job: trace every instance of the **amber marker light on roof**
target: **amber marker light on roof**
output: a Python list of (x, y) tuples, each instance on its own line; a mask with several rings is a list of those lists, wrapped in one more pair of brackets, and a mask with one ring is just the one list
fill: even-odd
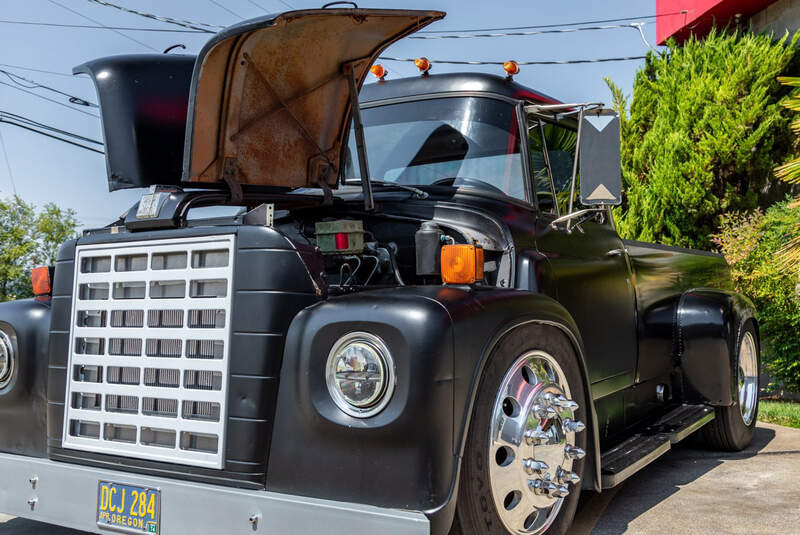
[(372, 74), (381, 80), (385, 78), (387, 71), (381, 64), (375, 64), (371, 66), (370, 70)]
[(518, 63), (512, 60), (504, 62), (503, 67), (509, 78), (519, 73), (520, 69)]
[(432, 66), (430, 61), (426, 57), (422, 57), (414, 60), (416, 67), (420, 70), (423, 75), (427, 75)]
[(47, 267), (36, 267), (31, 272), (31, 280), (33, 292), (35, 296), (51, 295), (50, 269)]
[(472, 284), (484, 278), (484, 252), (482, 248), (473, 245), (461, 244), (453, 244), (451, 245), (443, 245), (441, 249), (441, 271), (442, 281), (447, 284)]

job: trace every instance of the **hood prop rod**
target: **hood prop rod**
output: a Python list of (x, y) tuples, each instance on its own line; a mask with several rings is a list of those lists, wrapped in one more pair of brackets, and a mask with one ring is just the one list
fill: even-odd
[(365, 211), (373, 211), (375, 208), (374, 202), (366, 148), (364, 137), (364, 130), (360, 110), (359, 98), (357, 86), (355, 78), (355, 70), (352, 63), (344, 65), (344, 73), (347, 77), (349, 88), (351, 104), (351, 115), (358, 156)]

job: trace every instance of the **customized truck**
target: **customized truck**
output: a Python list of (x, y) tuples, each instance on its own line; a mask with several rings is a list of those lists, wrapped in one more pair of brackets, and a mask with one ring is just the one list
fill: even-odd
[(621, 202), (618, 117), (598, 103), (562, 103), (514, 82), (515, 63), (505, 65), (508, 76), (427, 73), (431, 63), (420, 58), (422, 76), (362, 84), (385, 47), (443, 17), (442, 12), (335, 8), (294, 11), (244, 22), (215, 35), (197, 56), (141, 55), (96, 59), (74, 69), (93, 78), (101, 103), (109, 188), (145, 188), (140, 201), (118, 220), (63, 244), (54, 267), (34, 270), (35, 298), (0, 304), (0, 512), (93, 532), (291, 534), (565, 534), (582, 491), (611, 489), (694, 432), (713, 449), (740, 450), (752, 439), (758, 407), (759, 334), (753, 305), (732, 289), (726, 262), (714, 254), (619, 239), (610, 207)]

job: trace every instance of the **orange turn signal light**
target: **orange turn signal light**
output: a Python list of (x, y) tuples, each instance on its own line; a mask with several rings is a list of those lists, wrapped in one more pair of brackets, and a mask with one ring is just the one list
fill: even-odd
[(414, 60), (416, 67), (424, 74), (428, 73), (432, 66), (430, 61), (426, 57), (422, 57)]
[(508, 61), (504, 62), (503, 67), (506, 73), (510, 76), (516, 75), (520, 72), (520, 68), (517, 62), (511, 60)]
[(31, 272), (31, 280), (33, 292), (35, 296), (51, 295), (51, 288), (50, 271), (49, 267), (44, 266), (34, 268)]
[(472, 284), (484, 278), (484, 252), (482, 248), (473, 245), (461, 244), (453, 244), (449, 245), (443, 245), (441, 249), (441, 274), (443, 282), (449, 284)]
[(380, 64), (375, 64), (371, 66), (370, 71), (373, 75), (382, 80), (384, 79), (387, 73), (386, 69)]

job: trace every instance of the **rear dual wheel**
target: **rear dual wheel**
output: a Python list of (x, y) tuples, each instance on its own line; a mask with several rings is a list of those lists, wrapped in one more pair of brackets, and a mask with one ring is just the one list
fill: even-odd
[(480, 384), (466, 446), (457, 506), (456, 533), (460, 530), (463, 535), (540, 534), (565, 534), (572, 521), (579, 497), (586, 445), (585, 420), (586, 406), (582, 376), (570, 341), (562, 332), (549, 326), (531, 325), (516, 330), (503, 338), (489, 359)]

